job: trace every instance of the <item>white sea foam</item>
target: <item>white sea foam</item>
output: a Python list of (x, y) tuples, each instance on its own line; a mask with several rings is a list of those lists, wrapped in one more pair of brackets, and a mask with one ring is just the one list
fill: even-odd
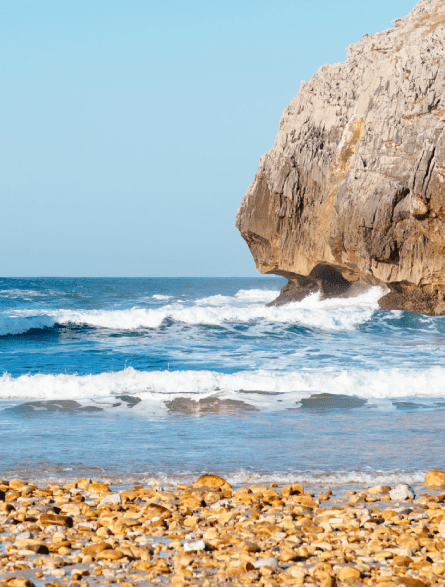
[[(312, 485), (324, 484), (348, 486), (349, 485), (371, 485), (384, 484), (395, 485), (402, 482), (417, 484), (423, 484), (425, 477), (426, 471), (374, 471), (370, 472), (364, 471), (298, 471), (291, 473), (278, 471), (265, 474), (263, 473), (254, 473), (246, 471), (238, 471), (226, 475), (227, 480), (233, 485), (261, 484), (266, 483), (275, 483), (282, 485), (297, 483), (302, 483)], [(194, 477), (190, 477), (191, 482)]]
[(172, 296), (160, 295), (161, 294), (156, 294), (152, 296), (153, 299), (158, 300), (160, 301), (165, 300), (171, 299)]
[(164, 402), (179, 398), (198, 400), (211, 396), (221, 399), (236, 399), (252, 405), (261, 410), (274, 411), (298, 406), (301, 400), (317, 393), (326, 393), (338, 395), (357, 396), (367, 399), (378, 406), (382, 400), (410, 397), (418, 397), (417, 403), (422, 403), (422, 398), (443, 398), (445, 394), (443, 387), (445, 368), (435, 367), (427, 370), (401, 369), (370, 371), (302, 371), (282, 374), (271, 371), (246, 371), (233, 374), (227, 374), (208, 371), (138, 371), (128, 367), (124, 371), (81, 376), (64, 374), (54, 375), (41, 374), (12, 377), (6, 373), (0, 378), (0, 400), (19, 399), (45, 400), (68, 399), (112, 403), (116, 395), (124, 393), (138, 395), (143, 401), (136, 407), (147, 412), (164, 411)]
[[(265, 473), (242, 470), (230, 471), (215, 469), (195, 471), (179, 471), (174, 474), (160, 473), (150, 473), (139, 469), (137, 473), (132, 473), (127, 470), (123, 473), (111, 472), (106, 465), (102, 470), (96, 466), (91, 472), (91, 476), (97, 481), (115, 485), (158, 484), (173, 486), (179, 483), (194, 483), (202, 473), (209, 473), (222, 475), (233, 487), (248, 485), (277, 483), (278, 486), (297, 483), (302, 483), (306, 486), (313, 486), (328, 485), (346, 489), (355, 486), (370, 486), (380, 484), (395, 486), (400, 482), (422, 487), (425, 479), (426, 470), (362, 471), (320, 471), (273, 471)], [(51, 471), (31, 469), (27, 471), (21, 468), (9, 475), (10, 477), (25, 476), (28, 480), (36, 483), (47, 482), (65, 483), (77, 480), (79, 476), (74, 470), (74, 476), (70, 477), (74, 469), (62, 466), (58, 472), (56, 467), (51, 467)]]
[[(42, 310), (38, 314), (44, 314), (58, 324), (82, 324), (98, 327), (125, 331), (146, 328), (158, 328), (167, 319), (191, 325), (221, 325), (225, 323), (245, 323), (255, 321), (263, 321), (274, 323), (296, 324), (306, 327), (327, 330), (352, 330), (361, 324), (371, 319), (374, 311), (378, 310), (378, 299), (385, 293), (381, 288), (373, 287), (361, 295), (353, 298), (321, 299), (319, 293), (312, 294), (301, 301), (278, 307), (267, 307), (264, 302), (274, 298), (277, 292), (257, 290), (241, 290), (234, 298), (218, 295), (198, 300), (192, 304), (168, 304), (158, 308), (145, 308), (137, 307), (121, 310), (85, 310), (79, 311), (62, 309), (50, 312)], [(36, 314), (36, 311), (21, 311), (20, 316)]]
[(13, 299), (20, 298), (44, 297), (49, 295), (45, 292), (33, 290), (19, 289), (8, 289), (6, 290), (0, 290), (0, 297)]
[(278, 297), (280, 291), (272, 290), (266, 290), (253, 289), (249, 290), (240, 290), (235, 296), (237, 299), (242, 300), (255, 301), (259, 302), (259, 301), (268, 303), (272, 301)]
[(211, 296), (204, 298), (198, 299), (195, 303), (199, 306), (203, 306), (207, 305), (214, 306), (221, 306), (225, 305), (230, 304), (232, 298), (228, 296), (217, 294), (218, 295)]

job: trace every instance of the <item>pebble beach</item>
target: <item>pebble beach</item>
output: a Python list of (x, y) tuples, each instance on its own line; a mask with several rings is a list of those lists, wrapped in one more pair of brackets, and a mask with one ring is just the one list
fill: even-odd
[(123, 587), (157, 585), (197, 586), (258, 584), (265, 587), (293, 585), (309, 586), (364, 585), (422, 587), (432, 585), (445, 585), (445, 472), (429, 471), (421, 488), (413, 488), (406, 484), (351, 489), (323, 487), (304, 488), (300, 483), (280, 487), (276, 484), (233, 487), (220, 476), (203, 475), (193, 484), (136, 486), (125, 489), (84, 478), (64, 485), (50, 484), (40, 487), (19, 479), (0, 482), (0, 582), (7, 587), (117, 585)]

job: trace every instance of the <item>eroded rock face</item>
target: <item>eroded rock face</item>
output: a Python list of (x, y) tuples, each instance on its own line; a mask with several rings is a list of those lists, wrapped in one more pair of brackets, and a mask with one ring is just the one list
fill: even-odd
[(237, 226), (248, 244), (260, 272), (285, 276), (290, 280), (278, 302), (285, 302), (321, 288), (325, 295), (352, 295), (368, 284), (386, 284), (392, 291), (380, 301), (384, 309), (403, 309), (430, 314), (445, 314), (445, 0), (421, 0), (407, 17), (394, 21), (394, 28), (363, 39), (349, 48), (346, 62), (322, 67), (308, 83), (303, 82), (300, 91), (284, 112), (274, 146), (261, 160), (256, 176), (244, 197), (237, 216)]

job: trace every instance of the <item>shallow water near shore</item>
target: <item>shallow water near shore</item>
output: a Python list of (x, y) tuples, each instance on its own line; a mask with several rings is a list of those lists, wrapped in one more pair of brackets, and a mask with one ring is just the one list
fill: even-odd
[(30, 480), (73, 479), (82, 476), (111, 479), (114, 483), (190, 481), (203, 472), (221, 473), (234, 485), (253, 482), (360, 483), (422, 482), (427, 469), (443, 467), (445, 399), (444, 370), (445, 318), (378, 310), (378, 299), (384, 292), (376, 287), (354, 299), (321, 300), (318, 294), (280, 308), (268, 307), (286, 281), (280, 278), (264, 277), (243, 279), (0, 279), (0, 415), (2, 476), (26, 477)]

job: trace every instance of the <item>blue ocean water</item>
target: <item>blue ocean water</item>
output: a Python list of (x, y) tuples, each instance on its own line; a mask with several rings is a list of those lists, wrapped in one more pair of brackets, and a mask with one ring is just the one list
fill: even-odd
[(87, 475), (117, 481), (188, 480), (203, 472), (221, 473), (235, 483), (253, 481), (294, 481), (340, 483), (398, 481), (421, 482), (426, 469), (443, 466), (445, 399), (445, 317), (428, 317), (405, 312), (383, 312), (377, 307), (384, 290), (373, 288), (353, 299), (321, 300), (318, 294), (279, 308), (268, 306), (285, 283), (285, 279), (264, 276), (256, 278), (46, 279), (0, 279), (0, 460), (3, 476), (17, 475), (31, 479), (69, 479)]

